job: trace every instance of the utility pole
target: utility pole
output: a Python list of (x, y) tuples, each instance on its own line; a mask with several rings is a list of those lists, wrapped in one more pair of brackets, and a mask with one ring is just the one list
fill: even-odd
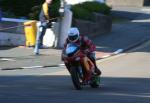
[(67, 37), (68, 32), (71, 26), (72, 20), (72, 12), (70, 10), (70, 6), (66, 4), (68, 3), (65, 2), (65, 0), (61, 0), (61, 6), (59, 11), (61, 15), (61, 18), (59, 20), (59, 29), (57, 30), (59, 30), (58, 34), (59, 32), (58, 37), (57, 48), (62, 48), (64, 44)]
[(0, 7), (0, 23), (2, 20), (1, 21), (2, 18), (2, 11)]

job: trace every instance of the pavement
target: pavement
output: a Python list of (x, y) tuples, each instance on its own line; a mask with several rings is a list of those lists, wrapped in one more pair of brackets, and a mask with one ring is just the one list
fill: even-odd
[[(128, 6), (128, 9), (119, 7), (118, 8), (114, 8), (112, 14), (114, 15), (123, 17), (128, 18), (128, 21), (124, 22), (117, 23), (113, 23), (112, 28), (112, 32), (107, 34), (99, 35), (91, 38), (96, 45), (97, 47), (96, 55), (98, 61), (99, 60), (110, 57), (111, 56), (116, 55), (120, 53), (125, 52), (142, 44), (149, 40), (150, 40), (150, 13), (150, 8), (129, 8)], [(40, 55), (34, 55), (33, 50), (34, 52), (34, 48), (23, 47), (21, 46), (19, 47), (0, 47), (0, 69), (4, 70), (23, 69), (51, 67), (63, 66), (63, 63), (60, 58), (61, 53), (61, 49), (50, 48), (48, 49), (40, 49)]]

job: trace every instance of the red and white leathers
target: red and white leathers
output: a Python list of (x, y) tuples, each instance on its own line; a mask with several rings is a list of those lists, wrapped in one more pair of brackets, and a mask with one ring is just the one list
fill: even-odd
[[(95, 71), (99, 76), (101, 73), (101, 71), (97, 68), (96, 63), (96, 59), (95, 61), (96, 57), (95, 59), (96, 44), (95, 46), (90, 39), (87, 38), (89, 37), (83, 36), (79, 36), (78, 40), (77, 40), (74, 42), (72, 42), (79, 46), (81, 51), (83, 51), (83, 53), (85, 53), (94, 64), (95, 66)], [(67, 37), (65, 44), (64, 45), (63, 52), (66, 48), (68, 43), (72, 43), (71, 42)], [(65, 64), (68, 70), (68, 68), (69, 68), (67, 64), (65, 62)], [(63, 56), (62, 59), (63, 61)]]
[[(80, 50), (84, 51), (85, 53), (87, 52), (91, 53), (89, 52), (95, 52), (96, 48), (96, 47), (92, 42), (89, 38), (88, 40), (88, 37), (84, 36), (79, 36), (78, 40), (75, 42), (72, 43), (74, 43), (80, 47)], [(66, 48), (68, 43), (72, 42), (68, 40), (68, 38), (67, 38), (65, 43), (64, 46), (64, 51)]]

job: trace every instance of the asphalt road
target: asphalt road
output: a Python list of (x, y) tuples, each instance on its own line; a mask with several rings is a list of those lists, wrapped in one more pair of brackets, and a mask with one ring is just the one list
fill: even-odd
[(126, 53), (103, 60), (98, 62), (99, 67), (101, 67), (103, 74), (101, 80), (101, 84), (100, 88), (94, 89), (87, 86), (83, 90), (79, 91), (75, 90), (73, 87), (70, 77), (63, 67), (55, 68), (49, 68), (29, 69), (21, 70), (5, 71), (1, 71), (0, 82), (0, 103), (57, 103), (61, 103), (59, 102), (68, 103), (149, 103), (150, 99), (150, 68), (149, 70), (150, 64), (150, 43), (145, 43), (145, 44), (137, 48)]
[(67, 76), (14, 76), (8, 76), (6, 77), (1, 77), (0, 82), (1, 82), (0, 89), (0, 102), (3, 103), (34, 103), (32, 102), (39, 103), (61, 103), (59, 102), (68, 103), (100, 103), (98, 102), (105, 103), (135, 103), (133, 102), (140, 103), (149, 103), (150, 97), (150, 88), (149, 90), (150, 83), (150, 79), (142, 78), (125, 78), (107, 77), (103, 77), (101, 87), (97, 89), (92, 89), (88, 87), (85, 88), (81, 91), (76, 91), (72, 86), (72, 84), (69, 77)]

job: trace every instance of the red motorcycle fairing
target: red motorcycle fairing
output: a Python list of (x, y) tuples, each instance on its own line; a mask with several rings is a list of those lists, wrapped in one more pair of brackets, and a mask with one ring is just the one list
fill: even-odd
[(67, 63), (68, 63), (72, 66), (78, 66), (76, 65), (78, 61), (80, 65), (84, 70), (82, 71), (86, 72), (84, 74), (83, 81), (89, 81), (92, 75), (93, 72), (94, 74), (94, 64), (92, 62), (82, 51), (78, 50), (74, 55), (70, 56), (65, 56), (64, 58), (64, 62)]

